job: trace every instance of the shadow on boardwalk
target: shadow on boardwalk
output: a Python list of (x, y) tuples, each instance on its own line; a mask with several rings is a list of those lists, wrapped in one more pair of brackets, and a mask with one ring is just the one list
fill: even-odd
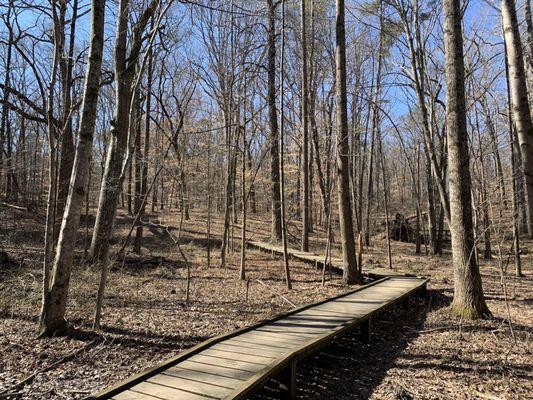
[[(427, 299), (416, 296), (411, 297), (410, 309), (406, 310), (399, 306), (394, 307), (384, 312), (372, 322), (372, 340), (368, 345), (360, 342), (358, 329), (352, 333), (341, 337), (320, 352), (302, 362), (298, 366), (297, 383), (297, 395), (299, 399), (367, 399), (387, 374), (388, 370), (394, 365), (396, 360), (414, 339), (418, 337), (418, 331), (423, 328), (428, 312), (448, 306), (451, 300), (439, 291), (431, 290)], [(254, 400), (265, 399), (279, 399), (280, 395), (276, 382), (272, 382), (253, 397)], [(406, 397), (399, 391), (394, 398), (401, 399), (410, 399), (410, 395), (406, 392)]]

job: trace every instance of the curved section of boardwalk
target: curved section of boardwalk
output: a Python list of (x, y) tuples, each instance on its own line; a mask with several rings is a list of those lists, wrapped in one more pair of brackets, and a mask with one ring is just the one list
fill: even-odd
[(338, 335), (360, 325), (363, 336), (369, 335), (371, 316), (407, 297), (414, 292), (425, 288), (427, 280), (422, 278), (393, 276), (382, 279), (337, 297), (303, 307), (265, 322), (208, 340), (164, 363), (131, 378), (90, 398), (95, 399), (140, 400), (170, 399), (191, 400), (220, 399), (244, 399), (261, 387), (274, 376), (283, 383), (288, 397), (294, 397), (296, 366), (298, 361), (321, 349)]
[[(295, 249), (287, 248), (288, 257), (313, 264), (317, 267), (323, 268), (326, 256), (323, 256)], [(248, 240), (247, 244), (249, 247), (257, 249), (277, 255), (283, 256), (285, 254), (282, 246), (266, 242)], [(376, 267), (370, 268), (363, 266), (362, 271), (363, 275), (375, 278), (378, 278), (390, 276), (403, 276), (405, 275), (389, 269)], [(343, 268), (343, 263), (342, 259), (332, 257), (328, 262), (327, 267), (331, 267), (332, 271), (339, 274), (342, 274)]]

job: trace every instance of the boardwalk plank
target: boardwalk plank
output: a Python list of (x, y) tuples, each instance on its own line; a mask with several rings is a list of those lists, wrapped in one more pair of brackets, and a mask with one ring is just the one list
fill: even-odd
[(222, 358), (205, 355), (201, 353), (190, 358), (190, 360), (216, 366), (220, 366), (230, 368), (251, 372), (257, 372), (263, 370), (265, 367), (265, 365), (242, 361), (225, 359)]
[(159, 374), (147, 380), (150, 382), (162, 385), (208, 397), (223, 398), (233, 391), (232, 389), (221, 386), (216, 386), (208, 383), (196, 381), (171, 375), (163, 374)]
[(209, 373), (229, 378), (236, 379), (243, 381), (251, 377), (254, 373), (254, 372), (237, 369), (229, 368), (227, 367), (188, 360), (187, 360), (180, 363), (179, 366), (182, 368), (189, 369), (195, 371)]
[(248, 346), (252, 346), (256, 347), (260, 349), (271, 349), (278, 352), (285, 353), (289, 352), (294, 346), (286, 343), (284, 344), (280, 342), (266, 342), (264, 337), (260, 338), (257, 337), (241, 335), (237, 337), (225, 342), (231, 343), (235, 343), (241, 345)]
[(183, 390), (177, 389), (162, 385), (150, 382), (143, 382), (134, 386), (131, 390), (132, 391), (153, 396), (160, 399), (169, 400), (181, 399), (179, 400), (205, 400), (210, 398), (210, 397), (188, 392)]
[(153, 396), (148, 395), (141, 393), (136, 392), (129, 390), (128, 390), (114, 396), (112, 399), (115, 400), (158, 400), (158, 398)]
[(271, 357), (257, 356), (229, 351), (210, 348), (210, 349), (203, 351), (202, 354), (214, 357), (226, 359), (234, 361), (240, 361), (263, 365), (268, 365), (276, 359)]
[(183, 378), (200, 382), (202, 382), (231, 389), (233, 389), (241, 384), (242, 380), (227, 377), (215, 374), (214, 373), (203, 372), (185, 368), (181, 363), (179, 367), (173, 367), (168, 369), (163, 372), (165, 374)]
[(298, 335), (290, 334), (284, 335), (283, 333), (266, 331), (264, 330), (257, 329), (247, 333), (240, 336), (239, 339), (247, 340), (251, 338), (261, 341), (266, 344), (270, 344), (291, 349), (310, 339), (310, 336), (305, 337)]
[(274, 359), (280, 356), (287, 351), (280, 351), (280, 349), (275, 350), (271, 347), (268, 349), (260, 348), (256, 346), (251, 345), (247, 346), (241, 343), (240, 343), (226, 341), (216, 345), (212, 349), (217, 349), (235, 352), (237, 353), (268, 357)]

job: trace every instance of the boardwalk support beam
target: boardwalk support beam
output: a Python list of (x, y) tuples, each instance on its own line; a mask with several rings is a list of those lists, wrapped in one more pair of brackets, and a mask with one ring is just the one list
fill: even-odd
[(405, 311), (409, 310), (410, 300), (409, 296), (405, 296), (402, 300), (402, 307)]
[(281, 371), (280, 376), (280, 380), (281, 398), (284, 400), (296, 400), (296, 383), (297, 361), (292, 361), (288, 366)]
[(368, 318), (362, 322), (360, 326), (360, 339), (362, 343), (366, 344), (370, 343), (371, 337), (371, 318)]

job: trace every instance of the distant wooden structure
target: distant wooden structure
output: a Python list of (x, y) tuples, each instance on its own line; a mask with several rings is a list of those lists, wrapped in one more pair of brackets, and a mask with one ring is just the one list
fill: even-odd
[[(287, 249), (290, 258), (314, 264), (318, 268), (323, 268), (325, 260), (325, 256), (302, 251), (295, 249)], [(390, 276), (401, 276), (404, 275), (387, 268), (375, 267), (368, 267), (363, 265), (362, 271), (363, 275), (374, 278), (380, 278)], [(283, 246), (261, 241), (247, 241), (248, 246), (257, 249), (277, 255), (283, 255)], [(342, 274), (343, 264), (343, 259), (332, 257), (331, 262), (326, 265), (326, 269), (330, 267), (333, 272), (340, 274)]]

